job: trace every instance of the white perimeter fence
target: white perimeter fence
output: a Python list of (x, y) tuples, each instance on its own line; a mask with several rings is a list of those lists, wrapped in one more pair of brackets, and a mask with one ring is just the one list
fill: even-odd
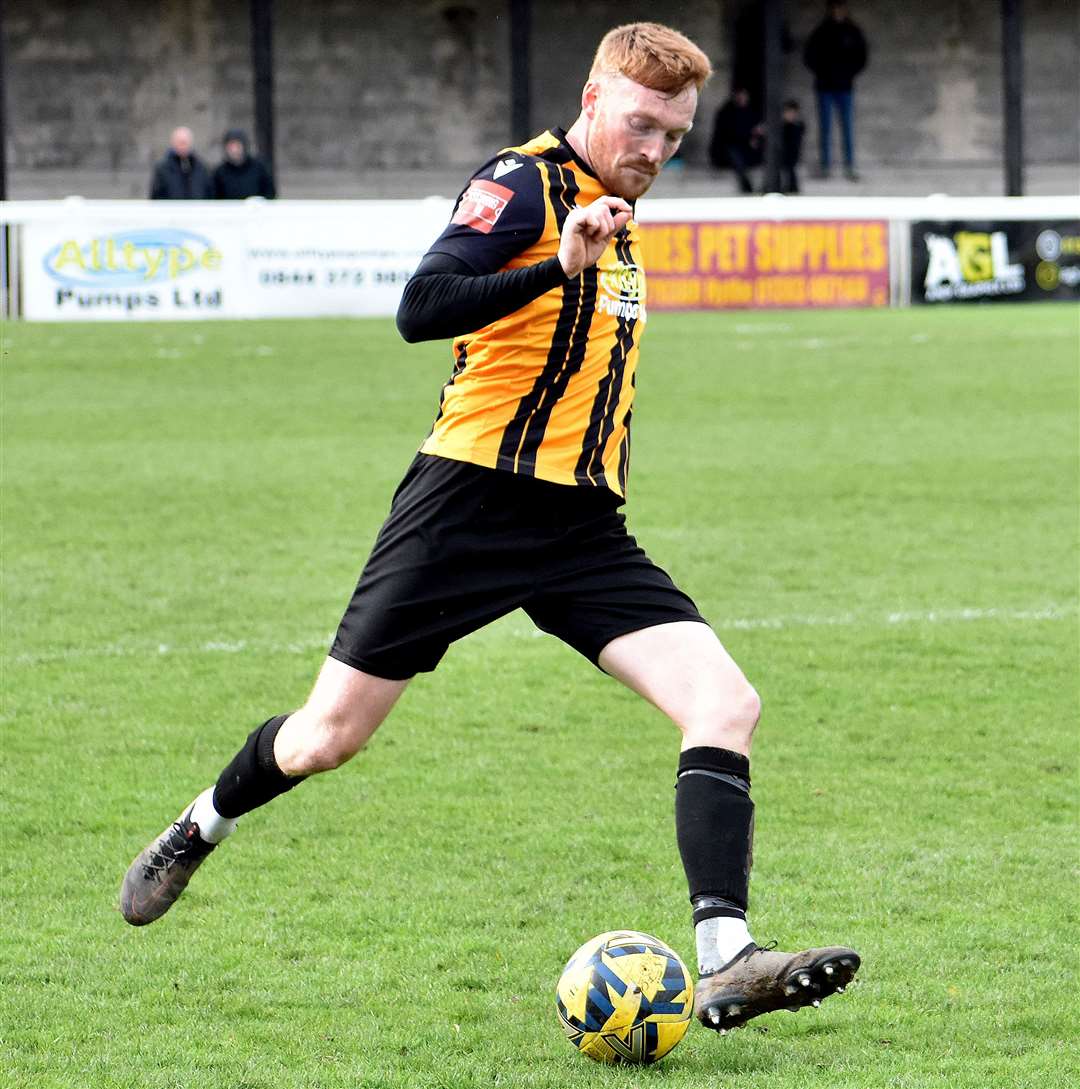
[[(451, 200), (179, 202), (91, 201), (73, 197), (58, 201), (0, 203), (0, 317), (34, 320), (126, 320), (393, 315), (404, 284), (451, 214)], [(1010, 300), (1080, 300), (1080, 194), (1037, 198), (786, 198), (644, 200), (639, 207), (650, 310), (677, 310), (876, 306)]]

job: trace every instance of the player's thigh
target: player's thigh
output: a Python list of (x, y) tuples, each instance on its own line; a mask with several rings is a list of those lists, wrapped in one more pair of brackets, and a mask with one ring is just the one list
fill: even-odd
[(385, 719), (408, 684), (409, 680), (393, 680), (374, 676), (328, 656), (322, 667), (311, 692), (303, 707), (290, 716), (275, 741), (275, 758), (283, 770), (313, 766), (337, 766), (359, 751)]
[(408, 684), (409, 679), (388, 679), (359, 670), (332, 657), (326, 657), (304, 709), (322, 720), (370, 736), (386, 717)]
[(679, 621), (643, 628), (616, 637), (603, 648), (597, 661), (601, 668), (664, 712), (685, 734), (685, 747), (695, 744), (732, 744), (740, 740), (747, 744), (761, 710), (757, 694), (709, 625), (698, 622)]
[(517, 608), (528, 596), (536, 579), (530, 552), (553, 531), (551, 526), (533, 524), (531, 480), (517, 481), (513, 474), (419, 453), (403, 480), (340, 624), (330, 652), (331, 657), (359, 671), (379, 677), (399, 679), (434, 670), (451, 644)]

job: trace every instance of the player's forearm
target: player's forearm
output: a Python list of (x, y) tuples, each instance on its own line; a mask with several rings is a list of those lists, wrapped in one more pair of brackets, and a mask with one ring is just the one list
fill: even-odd
[(407, 343), (450, 338), (474, 331), (519, 309), (548, 291), (566, 282), (566, 277), (556, 256), (535, 265), (477, 276), (462, 262), (450, 256), (436, 253), (427, 255), (405, 288), (397, 314), (397, 328)]

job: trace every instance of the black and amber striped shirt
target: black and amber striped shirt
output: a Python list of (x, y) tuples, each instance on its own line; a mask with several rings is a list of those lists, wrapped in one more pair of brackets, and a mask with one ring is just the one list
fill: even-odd
[[(443, 390), (438, 415), (421, 452), (568, 484), (605, 487), (625, 497), (630, 448), (630, 428), (638, 348), (645, 320), (645, 284), (637, 224), (631, 219), (595, 265), (510, 314), (453, 341), (454, 370)], [(476, 275), (533, 265), (556, 255), (565, 218), (575, 205), (588, 205), (607, 191), (566, 142), (564, 133), (556, 128), (519, 147), (505, 149), (481, 169), (458, 198), (452, 220), (429, 252), (449, 255), (465, 263)]]

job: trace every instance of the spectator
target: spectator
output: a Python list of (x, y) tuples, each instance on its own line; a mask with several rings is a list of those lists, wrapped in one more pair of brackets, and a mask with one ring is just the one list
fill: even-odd
[(247, 134), (242, 129), (231, 129), (225, 133), (223, 140), (224, 158), (213, 174), (213, 196), (218, 199), (242, 199), (253, 196), (259, 196), (270, 199), (276, 196), (273, 180), (267, 168), (261, 161), (250, 154)]
[(736, 175), (742, 193), (752, 193), (754, 189), (747, 170), (761, 162), (761, 128), (750, 102), (749, 92), (744, 87), (736, 87), (729, 98), (716, 112), (709, 152), (710, 162), (720, 169), (731, 167)]
[(805, 126), (801, 118), (800, 106), (797, 100), (790, 99), (785, 102), (783, 107), (781, 181), (781, 192), (794, 195), (800, 191), (797, 170), (801, 154), (801, 149)]
[(193, 152), (193, 135), (189, 128), (181, 126), (172, 131), (168, 153), (155, 165), (149, 199), (193, 200), (208, 199), (212, 198), (212, 187), (210, 175), (203, 163)]
[(847, 5), (843, 0), (829, 0), (826, 18), (815, 28), (806, 44), (803, 61), (815, 76), (819, 115), (820, 166), (822, 176), (828, 176), (831, 165), (831, 120), (834, 107), (839, 114), (843, 143), (846, 176), (853, 181), (859, 180), (854, 166), (853, 107), (853, 80), (866, 66), (868, 55), (867, 43), (861, 30), (850, 18)]

